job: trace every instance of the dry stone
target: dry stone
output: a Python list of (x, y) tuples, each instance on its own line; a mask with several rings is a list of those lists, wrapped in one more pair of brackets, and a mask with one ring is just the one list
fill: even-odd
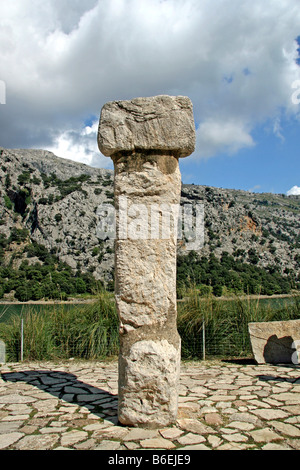
[(100, 151), (114, 161), (114, 190), (116, 213), (115, 269), (116, 303), (120, 321), (119, 387), (119, 421), (127, 425), (149, 427), (161, 427), (176, 421), (178, 402), (178, 387), (180, 368), (180, 340), (176, 325), (177, 308), (176, 303), (176, 264), (177, 222), (181, 189), (181, 177), (177, 158), (189, 156), (195, 149), (195, 128), (191, 101), (185, 97), (164, 96), (137, 98), (130, 101), (118, 101), (107, 103), (102, 109), (99, 125), (98, 142)]
[(291, 320), (289, 321), (257, 322), (249, 323), (248, 327), (250, 335), (251, 345), (255, 359), (258, 364), (271, 363), (290, 363), (299, 364), (299, 352), (297, 352), (297, 345), (299, 350), (300, 340), (300, 320)]
[(195, 143), (194, 121), (192, 107), (189, 98), (181, 96), (173, 97), (165, 95), (146, 98), (138, 98), (128, 101), (116, 101), (107, 103), (102, 109), (99, 128), (98, 141), (100, 150), (105, 156), (110, 156), (116, 153), (125, 151), (132, 152), (137, 149), (146, 151), (153, 150), (171, 151), (172, 154), (176, 153), (179, 157), (185, 157), (189, 155), (194, 151)]

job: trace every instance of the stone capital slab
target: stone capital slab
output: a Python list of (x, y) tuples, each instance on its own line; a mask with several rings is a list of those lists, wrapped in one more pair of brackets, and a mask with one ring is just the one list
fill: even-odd
[(159, 95), (154, 97), (137, 98), (127, 101), (114, 101), (106, 103), (102, 108), (99, 125), (98, 144), (101, 153), (109, 157), (119, 153), (142, 151), (156, 151), (170, 153), (178, 158), (187, 157), (195, 150), (195, 128), (192, 102), (188, 97), (178, 96)]

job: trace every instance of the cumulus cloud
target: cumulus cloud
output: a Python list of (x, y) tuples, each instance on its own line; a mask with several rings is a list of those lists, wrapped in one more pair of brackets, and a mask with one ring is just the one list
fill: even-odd
[[(299, 34), (300, 5), (293, 0), (272, 0), (272, 6), (261, 0), (200, 0), (113, 0), (16, 0), (0, 4), (0, 79), (6, 84), (6, 105), (0, 107), (0, 145), (8, 147), (41, 147), (51, 149), (64, 157), (68, 156), (101, 166), (104, 161), (92, 140), (96, 140), (96, 124), (102, 106), (107, 101), (160, 94), (187, 95), (193, 100), (198, 142), (194, 158), (209, 158), (221, 152), (231, 154), (255, 144), (252, 135), (256, 125), (267, 120), (272, 121), (274, 133), (283, 140), (281, 120), (298, 112), (298, 107), (291, 101), (292, 83), (300, 79), (296, 38)], [(94, 115), (90, 134), (86, 134), (86, 118)]]
[(288, 196), (293, 195), (300, 195), (300, 187), (298, 186), (293, 186), (288, 192), (287, 190), (287, 194)]
[(230, 154), (233, 154), (242, 148), (255, 146), (253, 139), (245, 127), (237, 121), (220, 122), (216, 119), (210, 118), (200, 124), (196, 133), (197, 139), (196, 137), (197, 146), (195, 154), (197, 158), (208, 158), (222, 152)]
[(52, 151), (56, 155), (79, 162), (94, 166), (97, 166), (103, 168), (111, 168), (112, 166), (111, 160), (101, 154), (98, 149), (97, 140), (98, 124), (97, 122), (89, 126), (85, 126), (81, 131), (77, 130), (71, 130), (65, 131), (57, 136), (52, 146), (48, 146), (48, 150)]

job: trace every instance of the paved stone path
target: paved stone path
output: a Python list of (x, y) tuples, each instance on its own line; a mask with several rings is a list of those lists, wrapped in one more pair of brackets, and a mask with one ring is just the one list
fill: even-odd
[(197, 450), (232, 450), (236, 449), (291, 450), (300, 450), (300, 366), (242, 365), (237, 363), (211, 361), (182, 363), (178, 419), (176, 425), (158, 430), (148, 430), (119, 426), (117, 422), (117, 362), (70, 361), (66, 363), (24, 363), (0, 365), (0, 449), (37, 450), (63, 449), (84, 450), (133, 450), (138, 449)]

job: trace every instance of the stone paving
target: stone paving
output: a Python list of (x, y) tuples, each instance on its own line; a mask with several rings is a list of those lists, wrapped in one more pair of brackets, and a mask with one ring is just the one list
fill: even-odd
[(134, 450), (138, 449), (191, 450), (300, 450), (300, 367), (295, 365), (287, 366), (260, 365), (218, 361), (182, 362), (181, 373), (178, 420), (173, 426), (155, 430), (130, 428), (118, 425), (117, 414), (117, 362), (69, 361), (65, 363), (15, 363), (0, 366), (0, 449), (27, 450)]

